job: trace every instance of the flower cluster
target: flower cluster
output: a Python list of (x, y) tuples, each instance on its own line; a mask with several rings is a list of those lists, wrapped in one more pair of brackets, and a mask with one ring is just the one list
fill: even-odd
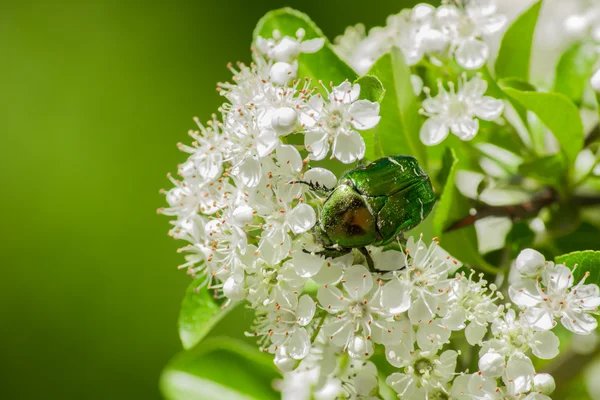
[(473, 70), (481, 68), (488, 59), (490, 50), (483, 38), (502, 29), (506, 23), (506, 17), (497, 13), (494, 0), (471, 0), (443, 5), (437, 8), (427, 4), (420, 4), (411, 9), (405, 9), (398, 14), (388, 17), (387, 26), (372, 28), (367, 35), (363, 24), (347, 28), (346, 32), (335, 40), (337, 52), (359, 73), (366, 73), (379, 57), (395, 46), (401, 49), (409, 65), (417, 64), (427, 55), (434, 64), (440, 65), (446, 60), (453, 57), (462, 68)]
[[(318, 51), (325, 44), (322, 39), (305, 40), (305, 33), (301, 28), (293, 38), (274, 31), (272, 38), (257, 38), (251, 65), (230, 65), (233, 81), (219, 84), (218, 90), (226, 100), (209, 122), (190, 132), (192, 143), (178, 147), (190, 155), (171, 179), (174, 187), (164, 192), (169, 206), (159, 211), (173, 217), (171, 235), (188, 243), (179, 250), (186, 256), (182, 268), (202, 282), (198, 289), (212, 290), (225, 306), (242, 301), (255, 311), (255, 320), (249, 335), (255, 337), (261, 350), (270, 354), (285, 377), (280, 387), (285, 399), (379, 398), (379, 374), (373, 357), (376, 353), (389, 364), (385, 383), (403, 399), (496, 399), (507, 398), (546, 399), (555, 387), (551, 375), (536, 372), (531, 358), (549, 359), (557, 356), (559, 339), (551, 330), (559, 323), (576, 334), (588, 334), (598, 326), (594, 314), (600, 304), (599, 286), (574, 281), (572, 269), (546, 261), (541, 254), (528, 248), (519, 254), (507, 292), (512, 303), (505, 303), (501, 289), (467, 268), (440, 247), (437, 238), (427, 243), (420, 237), (394, 241), (386, 247), (367, 246), (363, 251), (341, 248), (328, 253), (320, 236), (319, 218), (326, 193), (336, 186), (339, 177), (317, 163), (327, 157), (348, 164), (364, 159), (366, 147), (360, 132), (376, 127), (380, 120), (379, 104), (361, 98), (361, 86), (347, 81), (329, 86), (298, 78), (298, 55)], [(412, 65), (427, 55), (437, 62), (452, 55), (463, 68), (477, 69), (486, 61), (488, 50), (481, 36), (499, 29), (504, 22), (491, 1), (472, 0), (463, 5), (419, 6), (390, 18), (387, 27), (372, 30), (366, 38), (361, 30), (350, 30), (338, 44), (357, 70), (363, 70), (392, 45), (399, 46)], [(421, 130), (421, 140), (429, 146), (442, 142), (451, 132), (466, 141), (478, 132), (478, 119), (492, 121), (503, 113), (503, 102), (485, 95), (488, 83), (478, 74), (469, 79), (462, 75), (456, 91), (451, 82), (447, 91), (440, 82), (435, 97), (427, 87), (421, 112), (428, 117)], [(463, 355), (456, 343), (479, 348)], [(457, 365), (472, 366), (459, 371)]]

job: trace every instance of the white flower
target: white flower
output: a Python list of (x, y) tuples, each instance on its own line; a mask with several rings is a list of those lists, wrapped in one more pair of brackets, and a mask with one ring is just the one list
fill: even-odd
[(305, 147), (310, 153), (310, 157), (315, 160), (322, 160), (329, 152), (331, 143), (333, 156), (344, 163), (350, 163), (363, 158), (366, 149), (364, 140), (356, 130), (367, 130), (376, 126), (380, 120), (379, 113), (380, 107), (378, 103), (367, 100), (358, 100), (361, 85), (344, 82), (338, 86), (334, 87), (328, 96), (329, 102), (325, 102), (320, 96), (313, 96), (306, 105), (313, 109), (313, 117), (316, 122), (314, 127), (306, 130), (305, 137)]
[(303, 41), (305, 34), (304, 29), (299, 29), (296, 33), (296, 39), (288, 36), (281, 37), (281, 33), (277, 30), (273, 31), (273, 39), (267, 39), (258, 36), (256, 43), (258, 50), (268, 58), (281, 62), (290, 62), (296, 59), (302, 53), (314, 53), (320, 50), (324, 44), (324, 38), (319, 38)]
[(281, 143), (275, 130), (271, 128), (260, 127), (257, 122), (256, 118), (249, 114), (242, 114), (238, 120), (232, 120), (227, 124), (227, 128), (231, 134), (231, 139), (226, 152), (226, 160), (232, 164), (231, 174), (247, 187), (256, 187), (264, 176), (260, 159), (270, 154)]
[(453, 83), (449, 83), (450, 92), (446, 91), (439, 80), (438, 85), (439, 92), (436, 97), (430, 97), (428, 88), (424, 89), (428, 97), (423, 102), (423, 113), (430, 118), (421, 126), (420, 137), (422, 142), (426, 145), (431, 146), (441, 143), (451, 132), (463, 140), (470, 140), (477, 134), (479, 127), (477, 118), (488, 121), (498, 118), (503, 112), (504, 106), (503, 101), (484, 95), (487, 89), (487, 82), (478, 75), (468, 81), (464, 75), (459, 81), (459, 86), (456, 92)]
[(408, 65), (413, 65), (419, 62), (425, 54), (442, 51), (447, 47), (448, 39), (439, 26), (435, 18), (436, 10), (434, 7), (428, 4), (418, 4), (411, 10), (404, 10), (398, 14), (389, 17), (387, 21), (388, 25), (387, 28), (393, 44), (401, 49)]
[(574, 282), (572, 270), (563, 265), (555, 265), (550, 261), (544, 268), (541, 275), (541, 280), (522, 280), (509, 288), (509, 293), (512, 301), (524, 309), (524, 317), (536, 330), (550, 330), (556, 325), (555, 319), (560, 318), (564, 327), (577, 334), (586, 334), (597, 328), (597, 320), (589, 313), (595, 313), (600, 303), (600, 295), (598, 286), (594, 284), (584, 285), (587, 275), (577, 284), (573, 286)]
[(394, 46), (400, 48), (408, 64), (413, 65), (419, 63), (425, 56), (429, 56), (432, 62), (439, 65), (447, 58), (455, 57), (458, 64), (465, 69), (478, 69), (484, 65), (489, 55), (489, 47), (484, 40), (486, 36), (499, 31), (505, 24), (508, 18), (498, 13), (494, 0), (472, 0), (460, 7), (452, 5), (443, 5), (436, 9), (428, 4), (418, 4), (412, 9), (406, 9), (395, 15), (388, 17), (386, 26), (371, 29), (367, 36), (363, 25), (347, 28), (343, 36), (336, 38), (336, 51), (360, 74), (367, 73), (374, 63)]
[(444, 27), (444, 31), (450, 35), (450, 53), (454, 55), (457, 62), (463, 68), (472, 70), (482, 68), (489, 56), (489, 47), (481, 38), (482, 36), (492, 34), (502, 29), (507, 20), (506, 16), (497, 13), (495, 0), (471, 0), (466, 3), (463, 12), (454, 6), (441, 6), (437, 12), (437, 18)]
[(495, 352), (509, 358), (515, 355), (523, 354), (531, 350), (535, 356), (544, 359), (550, 359), (556, 357), (558, 354), (559, 339), (552, 331), (535, 331), (531, 325), (521, 316), (518, 319), (514, 310), (510, 309), (501, 317), (495, 320), (492, 324), (491, 330), (494, 336), (494, 338), (483, 343), (480, 353), (480, 357), (489, 352)]
[[(420, 238), (417, 242), (411, 236), (406, 243), (406, 255), (396, 252), (385, 252), (381, 255), (389, 253), (396, 261), (390, 265), (394, 268), (401, 270), (392, 272), (386, 277), (391, 279), (383, 288), (382, 306), (394, 313), (400, 313), (408, 310), (408, 316), (413, 324), (430, 321), (438, 312), (439, 300), (446, 290), (447, 277), (449, 272), (455, 268), (454, 260), (444, 254), (439, 247), (438, 243), (434, 241), (427, 247)], [(387, 265), (380, 261), (376, 265)]]
[(256, 331), (253, 336), (262, 336), (262, 342), (267, 345), (266, 341), (270, 342), (267, 347), (268, 351), (274, 354), (277, 353), (280, 358), (288, 357), (297, 360), (302, 359), (308, 355), (311, 345), (309, 333), (306, 328), (311, 322), (315, 314), (315, 303), (309, 295), (303, 295), (299, 299), (295, 300), (288, 306), (278, 304), (270, 303), (266, 308), (257, 310), (257, 313), (264, 315), (263, 319), (259, 319), (255, 327)]
[(447, 385), (454, 377), (458, 353), (453, 350), (448, 350), (438, 356), (434, 353), (428, 354), (416, 350), (405, 361), (405, 373), (394, 373), (386, 378), (386, 383), (392, 387), (398, 394), (398, 397), (404, 399), (422, 399), (433, 398), (432, 394), (439, 391), (447, 394)]
[(488, 289), (487, 281), (483, 280), (481, 274), (479, 282), (472, 280), (474, 272), (468, 278), (463, 274), (457, 275), (455, 279), (449, 281), (449, 291), (447, 292), (445, 301), (441, 302), (441, 306), (445, 311), (442, 323), (448, 328), (455, 331), (465, 329), (465, 336), (470, 345), (474, 345), (479, 343), (487, 331), (487, 327), (488, 323), (496, 319), (499, 313), (498, 307), (494, 302), (498, 297), (494, 285), (490, 285)]
[(193, 146), (187, 146), (180, 143), (178, 146), (180, 150), (191, 154), (187, 161), (183, 164), (179, 166), (179, 175), (185, 177), (186, 179), (200, 183), (203, 181), (211, 181), (219, 177), (223, 171), (223, 153), (228, 136), (222, 129), (221, 123), (216, 119), (216, 115), (213, 115), (211, 120), (207, 123), (207, 127), (201, 124), (197, 118), (194, 119), (201, 131), (190, 131), (189, 134), (194, 140)]
[(325, 285), (319, 288), (317, 297), (321, 306), (336, 317), (329, 318), (324, 327), (324, 331), (334, 344), (345, 348), (352, 357), (362, 358), (370, 356), (374, 350), (371, 341), (377, 343), (387, 343), (395, 341), (401, 333), (402, 326), (394, 319), (394, 315), (381, 306), (381, 290), (378, 282), (374, 282), (371, 274), (363, 265), (354, 265), (344, 272), (343, 279), (343, 291), (331, 285)]

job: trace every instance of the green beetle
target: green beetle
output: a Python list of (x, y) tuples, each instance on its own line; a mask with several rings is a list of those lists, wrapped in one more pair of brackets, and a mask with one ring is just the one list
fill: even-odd
[(436, 201), (436, 197), (428, 175), (419, 165), (413, 156), (390, 156), (381, 158), (365, 166), (361, 166), (346, 173), (340, 180), (337, 186), (330, 191), (324, 203), (320, 220), (315, 227), (315, 234), (325, 249), (322, 254), (327, 255), (348, 253), (354, 248), (359, 249), (367, 259), (370, 268), (374, 269), (373, 262), (365, 247), (366, 245), (383, 246), (392, 242), (401, 234), (415, 227), (428, 216)]

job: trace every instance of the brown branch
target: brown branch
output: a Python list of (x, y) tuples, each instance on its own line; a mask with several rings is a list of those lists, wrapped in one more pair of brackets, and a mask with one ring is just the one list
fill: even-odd
[(585, 139), (584, 143), (584, 147), (586, 148), (590, 146), (593, 143), (600, 138), (600, 124), (597, 124)]
[(493, 206), (485, 205), (481, 208), (476, 210), (475, 214), (466, 217), (455, 222), (443, 231), (448, 232), (472, 225), (477, 221), (483, 218), (491, 216), (502, 217), (509, 217), (514, 222), (524, 219), (534, 217), (545, 207), (559, 200), (558, 193), (553, 190), (548, 188), (535, 197), (531, 200), (520, 204), (501, 206)]

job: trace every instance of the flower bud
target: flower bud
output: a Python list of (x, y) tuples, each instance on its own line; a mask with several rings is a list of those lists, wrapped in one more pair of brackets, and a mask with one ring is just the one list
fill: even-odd
[(231, 276), (224, 282), (223, 287), (223, 292), (226, 297), (234, 301), (240, 301), (245, 299), (246, 295), (243, 282), (236, 282), (235, 277)]
[(533, 386), (535, 390), (547, 395), (551, 394), (555, 389), (555, 382), (553, 378), (550, 374), (544, 373), (539, 373), (534, 376)]
[(270, 72), (270, 78), (273, 83), (283, 86), (287, 84), (291, 79), (296, 79), (297, 66), (284, 62), (277, 62), (271, 67)]
[(288, 356), (285, 351), (285, 349), (282, 345), (275, 353), (274, 362), (277, 367), (283, 372), (289, 372), (293, 370), (296, 366), (296, 361)]
[(502, 375), (504, 371), (505, 364), (505, 360), (503, 356), (498, 353), (492, 352), (488, 352), (481, 357), (478, 364), (480, 370), (484, 376), (493, 377), (498, 377)]
[(543, 255), (537, 251), (532, 249), (526, 249), (521, 251), (516, 260), (516, 267), (519, 272), (523, 275), (530, 276), (537, 275), (542, 267), (545, 265), (545, 259)]
[(246, 223), (250, 223), (252, 221), (253, 217), (254, 210), (250, 207), (246, 205), (242, 205), (238, 207), (233, 211), (233, 219), (235, 224), (239, 227), (243, 227)]
[(289, 107), (281, 107), (274, 111), (272, 115), (271, 121), (273, 129), (280, 135), (287, 135), (293, 131), (297, 123), (298, 118), (296, 112), (293, 108)]
[(367, 359), (373, 354), (374, 350), (372, 342), (356, 334), (352, 339), (349, 340), (348, 349), (348, 353), (352, 358), (359, 359)]

